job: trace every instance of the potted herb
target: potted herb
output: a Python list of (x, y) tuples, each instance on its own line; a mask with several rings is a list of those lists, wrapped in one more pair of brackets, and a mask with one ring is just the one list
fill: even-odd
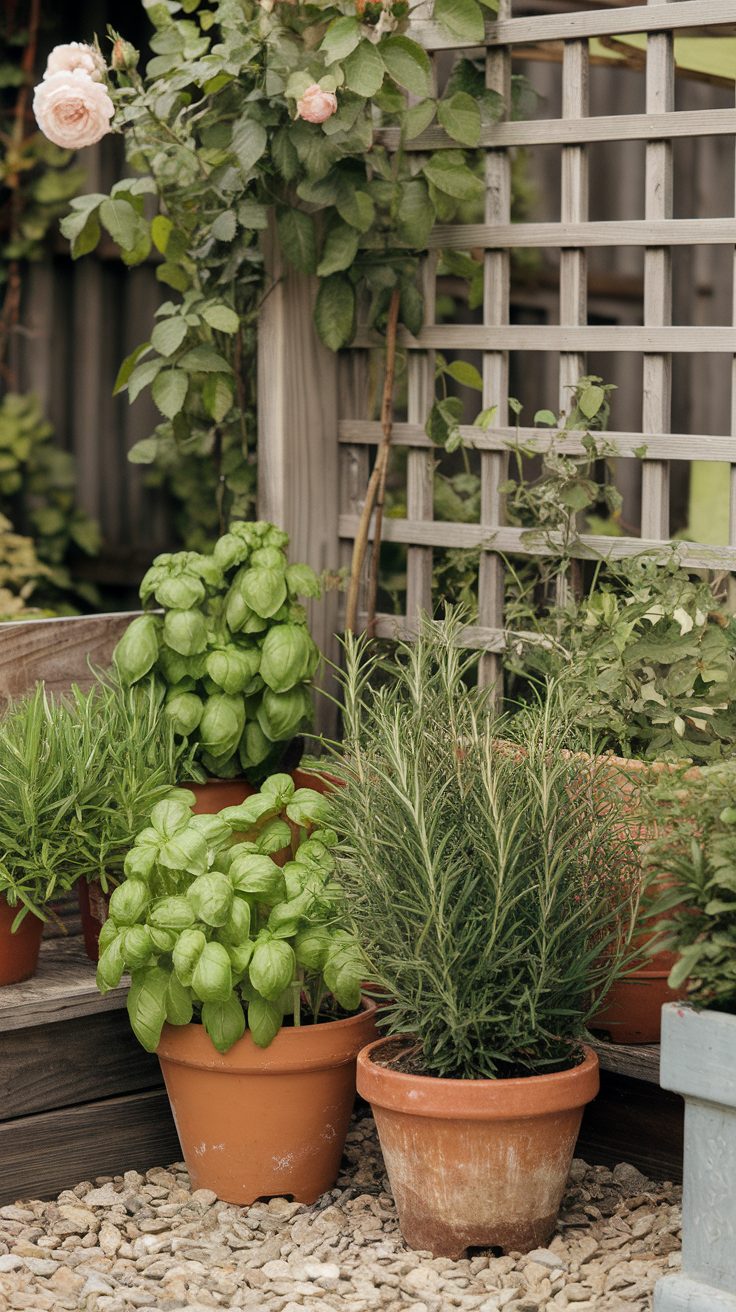
[(190, 800), (191, 794), (172, 787), (178, 777), (189, 775), (192, 752), (175, 735), (169, 718), (162, 714), (162, 691), (149, 681), (127, 688), (111, 676), (99, 676), (89, 692), (74, 687), (67, 702), (69, 713), (79, 726), (80, 738), (86, 745), (78, 766), (83, 790), (72, 821), (75, 840), (68, 857), (67, 870), (78, 891), (85, 947), (90, 959), (97, 961), (99, 934), (108, 913), (110, 891), (122, 878), (124, 859), (137, 833), (145, 824), (155, 803), (169, 797)]
[(703, 769), (702, 776), (683, 789), (677, 780), (662, 780), (655, 803), (670, 812), (670, 831), (656, 842), (649, 857), (670, 884), (654, 911), (660, 918), (666, 946), (678, 956), (670, 977), (673, 988), (685, 987), (687, 1002), (663, 1007), (660, 1081), (663, 1087), (677, 1092), (685, 1098), (685, 1122), (682, 1271), (663, 1278), (655, 1289), (655, 1312), (675, 1312), (684, 1308), (723, 1312), (736, 1312), (736, 1247), (733, 1240), (736, 1221), (733, 1184), (736, 1159), (736, 807), (736, 768), (732, 762)]
[[(132, 975), (127, 1012), (141, 1045), (159, 1056), (185, 1157), (195, 1187), (209, 1187), (225, 1201), (248, 1205), (261, 1196), (286, 1194), (311, 1203), (335, 1181), (355, 1094), (355, 1060), (358, 1050), (374, 1036), (374, 1004), (360, 1001), (364, 961), (356, 941), (342, 926), (340, 892), (333, 878), (335, 832), (323, 825), (330, 807), (322, 793), (295, 786), (292, 777), (277, 773), (241, 805), (213, 814), (196, 814), (183, 802), (159, 802), (126, 858), (126, 880), (111, 894), (110, 917), (102, 930), (98, 985), (103, 992), (118, 985), (125, 969)], [(282, 867), (272, 858), (286, 849), (289, 858)]]
[(546, 1243), (555, 1224), (585, 1104), (598, 1092), (598, 1059), (584, 1043), (585, 1026), (625, 958), (638, 896), (637, 881), (621, 879), (631, 844), (618, 822), (614, 796), (606, 809), (597, 805), (595, 767), (561, 748), (575, 744), (554, 688), (547, 703), (525, 710), (511, 722), (499, 721), (482, 694), (467, 687), (476, 657), (459, 652), (458, 616), (437, 626), (425, 621), (416, 644), (401, 644), (388, 681), (380, 660), (352, 638), (346, 644), (344, 756), (334, 768), (345, 784), (330, 799), (338, 838), (337, 865), (351, 926), (367, 953), (369, 976), (387, 997), (379, 1020), (389, 1034), (363, 1051), (358, 1058), (358, 1089), (371, 1103), (406, 1243), (457, 1259), (471, 1246), (522, 1250)]
[(216, 544), (212, 555), (184, 552), (157, 556), (141, 583), (140, 596), (145, 608), (160, 608), (133, 620), (113, 653), (116, 667), (123, 681), (132, 685), (152, 675), (165, 686), (165, 711), (179, 737), (194, 745), (202, 780), (209, 777), (204, 798), (201, 783), (193, 786), (200, 808), (215, 811), (246, 796), (252, 782), (264, 777), (279, 764), (287, 745), (311, 719), (310, 683), (320, 655), (309, 633), (305, 610), (297, 598), (319, 596), (320, 582), (311, 567), (287, 562), (288, 535), (270, 523), (235, 522)]
[[(656, 823), (644, 819), (649, 792), (663, 773), (676, 772), (682, 763), (695, 762), (686, 779), (696, 779), (700, 766), (732, 755), (736, 741), (736, 622), (707, 583), (691, 577), (679, 564), (675, 553), (656, 558), (644, 556), (620, 563), (609, 562), (597, 573), (588, 592), (579, 599), (569, 594), (562, 605), (552, 609), (541, 623), (534, 643), (517, 637), (509, 660), (516, 674), (562, 678), (577, 707), (576, 720), (606, 758), (612, 782), (620, 788), (630, 832), (643, 849), (656, 835)], [(593, 1025), (606, 1031), (612, 1040), (625, 1043), (653, 1043), (659, 1039), (661, 1005), (674, 997), (667, 980), (675, 958), (664, 951), (653, 957), (644, 952), (652, 927), (641, 935), (642, 956), (637, 967), (618, 981)]]
[(64, 701), (53, 699), (40, 684), (31, 695), (10, 705), (0, 721), (0, 984), (11, 984), (30, 977), (36, 969), (44, 921), (49, 917), (49, 904), (70, 889), (76, 877), (74, 865), (76, 837), (74, 832), (78, 802), (90, 799), (91, 787), (85, 776), (85, 749), (90, 745), (82, 725)]

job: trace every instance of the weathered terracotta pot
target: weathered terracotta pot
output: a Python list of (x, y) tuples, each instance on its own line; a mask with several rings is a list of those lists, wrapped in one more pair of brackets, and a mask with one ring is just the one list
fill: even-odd
[(112, 885), (106, 893), (97, 879), (91, 882), (81, 879), (76, 882), (83, 937), (86, 953), (89, 959), (95, 962), (99, 961), (99, 938), (102, 928), (108, 917)]
[(310, 1204), (335, 1184), (355, 1096), (355, 1064), (358, 1051), (376, 1036), (374, 1005), (366, 999), (359, 1014), (343, 1020), (282, 1029), (267, 1049), (257, 1047), (248, 1032), (224, 1055), (218, 1053), (201, 1025), (164, 1026), (158, 1053), (184, 1156), (194, 1188), (211, 1188), (221, 1200), (247, 1206), (260, 1197), (285, 1196)]
[(21, 906), (10, 907), (4, 896), (0, 895), (0, 986), (21, 982), (33, 976), (37, 967), (43, 928), (43, 922), (30, 912), (26, 915), (15, 933), (11, 932), (11, 927)]
[[(663, 952), (652, 956), (642, 955), (641, 963), (616, 981), (598, 1013), (590, 1020), (590, 1028), (604, 1032), (612, 1043), (631, 1044), (650, 1044), (659, 1042), (661, 1029), (661, 1009), (663, 1005), (684, 998), (685, 990), (673, 991), (666, 982), (676, 959), (675, 953)], [(641, 807), (641, 790), (657, 781), (657, 776), (677, 768), (666, 763), (631, 760), (610, 756), (610, 769), (605, 770), (606, 781), (611, 783), (623, 797), (624, 825), (628, 835), (640, 847), (653, 840), (658, 831), (643, 822)], [(649, 927), (637, 936), (636, 945), (642, 952), (657, 934), (656, 922), (648, 921)], [(654, 879), (647, 898), (650, 904), (664, 891), (663, 880)], [(685, 780), (697, 778), (699, 772), (697, 766), (685, 772)]]
[(358, 1056), (357, 1091), (371, 1104), (404, 1238), (408, 1246), (457, 1260), (471, 1247), (497, 1247), (507, 1251), (527, 1251), (548, 1243), (561, 1204), (585, 1105), (596, 1096), (599, 1086), (598, 1059), (587, 1047), (582, 1064), (560, 1073), (500, 1080), (454, 1080), (404, 1074), (381, 1063), (400, 1051), (395, 1038), (383, 1038), (365, 1048)]

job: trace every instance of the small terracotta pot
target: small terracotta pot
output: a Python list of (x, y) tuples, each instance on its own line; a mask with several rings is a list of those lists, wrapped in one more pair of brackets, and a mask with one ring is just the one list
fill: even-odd
[(0, 986), (9, 985), (23, 981), (33, 976), (37, 967), (44, 922), (30, 912), (26, 915), (15, 933), (11, 932), (12, 925), (21, 906), (10, 907), (4, 896), (0, 895)]
[(410, 1247), (459, 1260), (470, 1247), (497, 1247), (507, 1251), (527, 1251), (548, 1243), (561, 1204), (585, 1105), (596, 1096), (599, 1086), (598, 1058), (586, 1047), (583, 1063), (560, 1073), (501, 1080), (455, 1080), (405, 1074), (380, 1063), (401, 1052), (395, 1038), (381, 1038), (358, 1054), (357, 1092), (371, 1103), (403, 1237)]
[(112, 887), (105, 893), (99, 881), (95, 880), (89, 882), (81, 878), (77, 883), (77, 889), (83, 937), (86, 953), (89, 959), (96, 963), (99, 959), (99, 937), (103, 926), (109, 915), (109, 906)]
[(201, 1025), (164, 1026), (158, 1053), (183, 1153), (194, 1188), (211, 1188), (222, 1201), (248, 1206), (260, 1197), (285, 1196), (310, 1204), (335, 1184), (355, 1096), (355, 1064), (358, 1051), (376, 1036), (374, 1003), (364, 1000), (361, 1012), (344, 1020), (282, 1029), (267, 1049), (257, 1047), (248, 1032), (225, 1055), (218, 1053)]
[(223, 780), (209, 779), (203, 783), (187, 782), (181, 786), (194, 793), (196, 800), (193, 810), (195, 814), (215, 814), (226, 807), (239, 805), (256, 791), (244, 778)]

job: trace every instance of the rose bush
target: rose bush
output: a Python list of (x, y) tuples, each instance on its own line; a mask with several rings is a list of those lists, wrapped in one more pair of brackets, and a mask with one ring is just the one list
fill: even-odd
[[(95, 248), (104, 229), (116, 242), (126, 263), (136, 265), (157, 251), (156, 276), (171, 292), (158, 311), (151, 335), (123, 363), (116, 386), (133, 400), (149, 388), (162, 421), (131, 453), (133, 460), (154, 466), (188, 505), (183, 530), (190, 545), (203, 546), (229, 518), (249, 514), (255, 492), (253, 461), (243, 458), (255, 448), (254, 352), (257, 316), (271, 279), (264, 265), (262, 234), (273, 220), (283, 254), (294, 268), (320, 279), (314, 319), (323, 341), (335, 350), (354, 337), (360, 300), (368, 326), (383, 332), (394, 291), (400, 297), (399, 318), (414, 333), (422, 327), (423, 305), (415, 274), (435, 220), (481, 221), (484, 189), (479, 146), (482, 130), (498, 111), (498, 98), (484, 88), (482, 67), (472, 60), (461, 59), (438, 97), (427, 53), (407, 33), (407, 3), (257, 3), (253, 0), (221, 0), (212, 6), (159, 0), (146, 6), (154, 28), (151, 60), (143, 76), (136, 69), (132, 49), (115, 34), (106, 87), (116, 107), (112, 126), (124, 134), (131, 174), (106, 194), (79, 197), (62, 226), (76, 259)], [(435, 0), (435, 17), (460, 40), (482, 41), (484, 9), (476, 0)], [(436, 120), (455, 146), (413, 155), (403, 149)]]

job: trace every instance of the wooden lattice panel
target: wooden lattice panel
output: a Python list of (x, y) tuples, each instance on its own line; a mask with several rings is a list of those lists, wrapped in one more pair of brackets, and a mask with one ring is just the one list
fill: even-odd
[[(560, 116), (513, 122), (508, 116), (483, 128), (481, 143), (486, 153), (485, 223), (435, 227), (431, 241), (433, 249), (485, 250), (482, 322), (435, 324), (435, 266), (431, 257), (424, 263), (425, 326), (416, 338), (404, 331), (399, 338), (409, 355), (407, 421), (395, 424), (393, 444), (407, 449), (406, 517), (384, 519), (383, 538), (407, 547), (407, 614), (378, 616), (378, 634), (412, 633), (419, 609), (432, 609), (432, 551), (437, 548), (467, 547), (479, 550), (479, 625), (466, 633), (468, 644), (482, 648), (485, 680), (494, 677), (496, 653), (503, 649), (503, 556), (538, 554), (548, 549), (524, 530), (503, 524), (501, 492), (508, 449), (520, 440), (525, 448), (545, 450), (550, 442), (549, 430), (508, 425), (509, 353), (540, 352), (557, 358), (561, 406), (569, 405), (569, 387), (585, 372), (587, 353), (633, 352), (641, 358), (642, 414), (640, 431), (611, 431), (605, 436), (617, 458), (642, 460), (641, 537), (583, 536), (578, 554), (589, 558), (630, 556), (669, 540), (669, 462), (676, 460), (726, 461), (731, 467), (730, 547), (683, 544), (682, 561), (695, 567), (736, 569), (736, 328), (672, 323), (672, 247), (711, 245), (736, 247), (735, 218), (673, 218), (673, 140), (736, 134), (736, 107), (676, 111), (673, 33), (734, 26), (734, 12), (729, 0), (691, 0), (513, 18), (510, 0), (502, 0), (498, 21), (486, 27), (486, 85), (509, 102), (512, 49), (540, 43), (562, 51)], [(481, 483), (479, 522), (457, 523), (433, 520), (433, 447), (423, 429), (433, 396), (433, 351), (482, 354), (483, 407), (497, 406), (495, 427), (462, 427), (466, 447), (478, 453)], [(719, 353), (733, 358), (731, 435), (672, 433), (672, 359), (690, 353)], [(589, 39), (627, 33), (646, 32), (645, 113), (588, 115)], [(643, 219), (589, 221), (588, 147), (591, 143), (641, 141), (645, 143)], [(643, 322), (638, 325), (588, 323), (587, 261), (590, 248), (628, 246), (644, 250)], [(514, 147), (558, 146), (561, 189), (560, 221), (511, 223), (511, 158)], [(510, 251), (529, 247), (559, 252), (559, 323), (510, 324)], [(345, 550), (357, 531), (360, 498), (354, 488), (356, 467), (367, 473), (366, 451), (379, 442), (380, 425), (347, 408), (343, 397), (339, 433), (343, 471), (340, 487), (353, 489), (341, 505), (338, 531)], [(430, 19), (414, 21), (411, 33), (430, 53), (463, 49)], [(439, 127), (431, 127), (407, 147), (420, 152), (457, 146)], [(569, 434), (557, 445), (571, 453), (582, 453), (581, 435)], [(385, 129), (381, 138), (390, 147), (397, 145), (396, 129)], [(358, 349), (374, 344), (366, 333), (357, 339)]]

